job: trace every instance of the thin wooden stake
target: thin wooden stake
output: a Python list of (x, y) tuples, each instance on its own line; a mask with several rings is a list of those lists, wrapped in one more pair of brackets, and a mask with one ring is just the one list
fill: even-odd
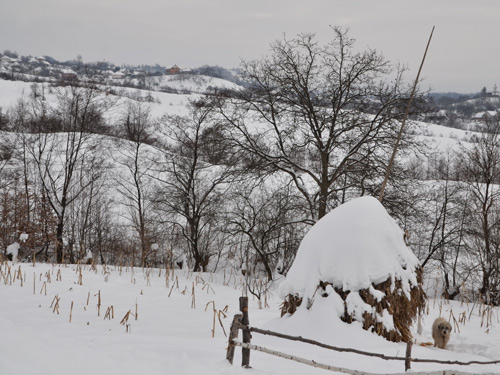
[(411, 358), (412, 344), (410, 340), (407, 344), (406, 350), (405, 363), (405, 371), (407, 371), (411, 369)]

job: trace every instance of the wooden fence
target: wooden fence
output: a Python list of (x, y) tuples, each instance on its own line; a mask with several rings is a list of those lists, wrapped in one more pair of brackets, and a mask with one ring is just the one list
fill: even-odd
[[(391, 356), (363, 351), (351, 348), (345, 348), (337, 347), (299, 336), (293, 336), (249, 326), (248, 307), (248, 297), (240, 297), (240, 311), (243, 313), (235, 315), (230, 330), (229, 341), (226, 358), (233, 365), (235, 346), (242, 347), (242, 366), (250, 368), (250, 350), (254, 350), (280, 357), (327, 370), (356, 375), (382, 375), (378, 374), (336, 367), (311, 360), (273, 350), (257, 345), (251, 344), (251, 332), (309, 344), (317, 346), (334, 351), (352, 353), (365, 356), (376, 357), (385, 360), (391, 360), (404, 361), (405, 365), (405, 372), (411, 368), (411, 362), (420, 363), (432, 363), (452, 365), (461, 365), (465, 366), (475, 364), (484, 365), (499, 364), (500, 360), (488, 361), (470, 361), (466, 362), (456, 361), (444, 361), (440, 360), (411, 358), (412, 343), (407, 343), (405, 357)], [(441, 370), (433, 372), (412, 372), (411, 375), (471, 375), (472, 373), (463, 372), (452, 370)], [(242, 341), (237, 340), (239, 330), (242, 330)], [(406, 372), (394, 373), (390, 375), (402, 375)], [(491, 373), (481, 373), (481, 375), (488, 375)], [(492, 373), (498, 375), (498, 373)]]

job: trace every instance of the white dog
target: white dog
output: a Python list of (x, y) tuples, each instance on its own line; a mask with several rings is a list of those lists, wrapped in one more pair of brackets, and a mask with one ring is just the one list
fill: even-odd
[(450, 337), (452, 327), (451, 327), (450, 323), (443, 318), (439, 316), (434, 322), (432, 326), (432, 336), (434, 340), (434, 347), (439, 347), (437, 348), (445, 349)]

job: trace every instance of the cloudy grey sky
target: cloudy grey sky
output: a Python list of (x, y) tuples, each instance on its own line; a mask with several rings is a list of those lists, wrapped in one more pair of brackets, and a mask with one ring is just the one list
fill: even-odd
[(315, 32), (321, 41), (327, 41), (332, 35), (329, 25), (347, 26), (359, 49), (374, 48), (390, 60), (408, 65), (411, 70), (408, 79), (416, 74), (432, 25), (436, 28), (423, 72), (424, 88), (439, 91), (478, 92), (484, 85), (490, 90), (496, 82), (500, 87), (500, 0), (378, 0), (251, 0), (0, 0), (0, 51), (7, 49), (26, 55), (49, 55), (59, 60), (69, 60), (81, 55), (84, 61), (106, 61), (114, 63), (177, 65), (184, 67), (195, 67), (203, 65), (220, 65), (229, 68), (238, 66), (241, 60), (255, 59), (268, 53), (270, 43), (285, 34), (290, 37), (302, 32)]

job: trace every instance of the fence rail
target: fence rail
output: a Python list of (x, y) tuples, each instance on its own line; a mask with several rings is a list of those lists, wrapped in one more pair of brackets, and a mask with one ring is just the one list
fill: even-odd
[[(365, 356), (376, 357), (385, 360), (394, 360), (405, 361), (405, 371), (409, 370), (411, 366), (411, 362), (420, 363), (430, 363), (465, 366), (474, 364), (485, 365), (499, 364), (500, 360), (484, 361), (470, 361), (466, 362), (458, 361), (449, 361), (430, 359), (412, 358), (411, 355), (412, 344), (407, 342), (406, 357), (390, 356), (378, 353), (373, 353), (351, 348), (345, 348), (333, 346), (299, 336), (294, 336), (272, 331), (249, 326), (248, 311), (248, 301), (247, 297), (240, 297), (240, 309), (243, 313), (235, 315), (231, 327), (226, 359), (232, 364), (234, 356), (234, 350), (236, 346), (242, 347), (242, 366), (249, 367), (250, 361), (250, 350), (254, 350), (280, 357), (327, 370), (341, 372), (354, 375), (384, 375), (336, 367), (281, 352), (256, 345), (250, 343), (251, 332), (272, 336), (288, 340), (302, 342), (338, 352), (347, 352)], [(454, 370), (441, 370), (432, 372), (412, 372), (411, 375), (472, 375), (472, 373), (463, 372)], [(239, 330), (243, 331), (243, 343), (237, 340)], [(498, 375), (499, 373), (481, 373), (481, 375)], [(389, 375), (400, 375), (406, 373), (393, 373)]]

